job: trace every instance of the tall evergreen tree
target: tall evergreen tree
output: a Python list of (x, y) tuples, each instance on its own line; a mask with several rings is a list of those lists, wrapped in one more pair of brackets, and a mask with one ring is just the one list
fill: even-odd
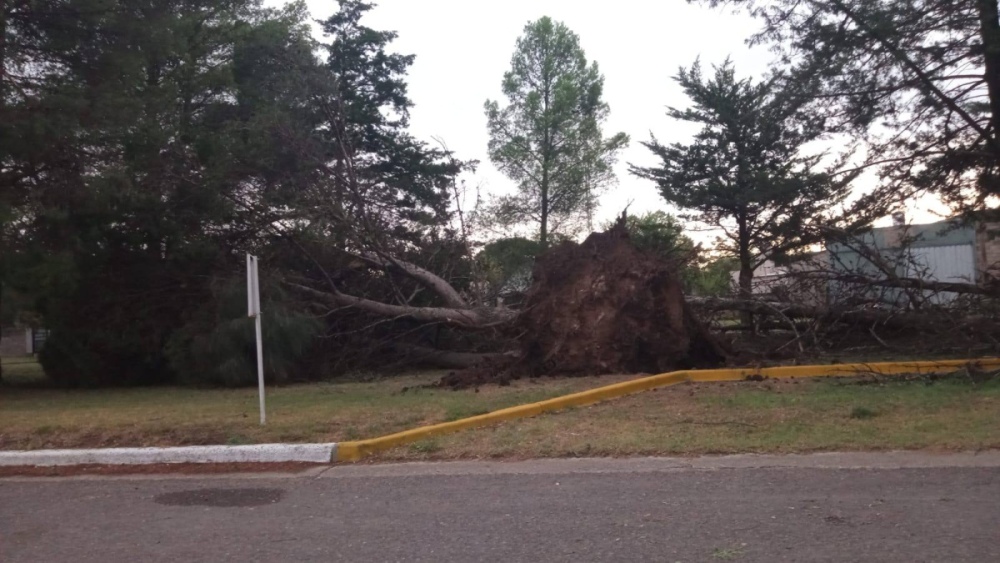
[[(4, 3), (3, 124), (0, 133), (0, 218), (4, 218), (0, 276), (28, 296), (52, 333), (42, 361), (49, 375), (69, 381), (107, 383), (165, 381), (186, 367), (225, 364), (205, 379), (232, 383), (240, 361), (194, 358), (192, 350), (238, 351), (243, 328), (231, 318), (240, 252), (254, 250), (272, 266), (310, 275), (315, 262), (291, 254), (305, 247), (322, 249), (319, 258), (339, 267), (343, 256), (369, 246), (443, 258), (459, 246), (447, 234), (447, 190), (461, 166), (450, 155), (419, 142), (406, 132), (408, 102), (404, 78), (412, 58), (386, 52), (394, 33), (371, 30), (358, 22), (371, 5), (348, 0), (324, 28), (333, 36), (322, 61), (317, 57), (304, 4), (294, 3), (280, 9), (264, 8), (259, 0), (42, 0), (26, 10)], [(315, 321), (296, 317), (294, 298), (270, 292), (286, 302), (267, 308), (277, 316), (270, 326), (298, 336), (315, 331)], [(398, 292), (383, 273), (361, 278), (346, 264), (344, 275), (362, 293), (394, 298)], [(272, 332), (273, 346), (293, 340)], [(303, 347), (286, 346), (290, 358)]]
[(868, 145), (868, 165), (877, 168), (885, 182), (884, 188), (902, 201), (922, 191), (936, 192), (958, 208), (977, 209), (994, 205), (991, 200), (1000, 194), (1000, 19), (997, 0), (958, 1), (942, 0), (899, 1), (881, 0), (696, 0), (709, 5), (730, 5), (742, 8), (761, 20), (763, 27), (751, 42), (770, 44), (782, 55), (778, 62), (791, 88), (802, 82), (819, 82), (822, 88), (813, 99), (815, 112), (827, 116), (829, 127), (854, 133)]
[(339, 11), (323, 22), (323, 30), (332, 40), (324, 46), (327, 54), (326, 66), (335, 82), (335, 96), (321, 102), (327, 112), (330, 149), (333, 213), (348, 220), (339, 222), (339, 229), (348, 229), (366, 245), (394, 246), (403, 241), (411, 244), (430, 234), (447, 220), (451, 184), (464, 165), (445, 150), (433, 148), (415, 138), (407, 131), (411, 101), (408, 96), (405, 77), (415, 56), (388, 52), (389, 45), (397, 36), (396, 32), (375, 30), (362, 24), (361, 19), (374, 5), (360, 0), (339, 0)]
[(588, 63), (578, 37), (563, 24), (544, 17), (527, 25), (517, 43), (511, 61), (511, 70), (504, 75), (503, 91), (508, 103), (503, 107), (496, 101), (487, 101), (485, 107), (488, 120), (490, 158), (499, 169), (517, 183), (518, 194), (499, 199), (495, 212), (504, 223), (533, 222), (538, 225), (538, 239), (544, 249), (564, 225), (592, 209), (598, 191), (613, 181), (612, 168), (617, 152), (629, 142), (624, 132), (605, 139), (601, 130), (610, 109), (603, 100), (603, 78), (596, 63)]
[(31, 295), (52, 334), (42, 359), (48, 374), (68, 380), (108, 382), (155, 381), (172, 377), (162, 350), (174, 331), (211, 298), (211, 279), (227, 273), (237, 251), (262, 242), (261, 231), (277, 214), (258, 217), (257, 209), (277, 210), (303, 181), (315, 175), (315, 167), (289, 148), (288, 137), (309, 138), (319, 122), (303, 105), (313, 94), (299, 84), (322, 70), (314, 56), (303, 4), (293, 4), (281, 10), (264, 9), (257, 0), (117, 0), (113, 2), (76, 0), (40, 5), (41, 11), (15, 20), (21, 27), (7, 35), (19, 41), (19, 59), (6, 59), (8, 95), (5, 99), (0, 199), (10, 203), (11, 221), (5, 224), (5, 262), (17, 261), (6, 279)]
[(689, 212), (686, 218), (720, 229), (724, 235), (721, 249), (739, 260), (739, 289), (745, 297), (751, 294), (754, 272), (766, 259), (811, 242), (807, 235), (810, 225), (819, 225), (833, 217), (832, 209), (848, 195), (852, 174), (835, 175), (820, 167), (823, 154), (805, 155), (802, 146), (819, 138), (823, 132), (822, 123), (804, 119), (799, 112), (804, 99), (776, 90), (772, 82), (757, 82), (737, 78), (733, 67), (728, 61), (714, 69), (713, 76), (705, 77), (699, 63), (680, 71), (675, 78), (692, 102), (691, 108), (683, 109), (670, 108), (667, 114), (675, 120), (701, 125), (701, 130), (690, 143), (662, 144), (655, 139), (644, 143), (663, 163), (655, 167), (630, 166), (633, 173), (656, 182), (665, 200)]

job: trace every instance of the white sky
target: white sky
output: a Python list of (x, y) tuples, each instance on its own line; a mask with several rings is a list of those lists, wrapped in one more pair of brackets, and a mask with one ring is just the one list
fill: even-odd
[[(399, 37), (392, 46), (397, 52), (417, 55), (408, 77), (409, 93), (415, 105), (411, 112), (411, 133), (427, 142), (439, 137), (459, 158), (480, 160), (478, 171), (467, 178), (469, 185), (479, 184), (485, 193), (500, 193), (513, 189), (513, 184), (493, 167), (486, 154), (488, 139), (483, 104), (487, 99), (502, 100), (501, 81), (509, 66), (514, 44), (526, 23), (546, 15), (563, 22), (578, 35), (589, 60), (597, 61), (605, 78), (605, 99), (612, 109), (604, 130), (606, 137), (623, 130), (633, 139), (616, 166), (619, 185), (602, 197), (597, 223), (616, 217), (631, 201), (630, 214), (660, 209), (677, 213), (658, 194), (653, 183), (627, 173), (627, 163), (656, 164), (648, 150), (639, 143), (653, 132), (663, 142), (685, 141), (695, 130), (681, 126), (664, 116), (666, 105), (684, 107), (688, 101), (671, 77), (699, 57), (706, 67), (731, 57), (740, 76), (762, 76), (772, 55), (764, 48), (749, 49), (744, 42), (760, 25), (745, 15), (689, 4), (683, 0), (618, 0), (612, 3), (563, 0), (507, 0), (499, 3), (468, 0), (377, 0), (377, 6), (361, 21), (372, 28), (398, 31)], [(306, 0), (314, 19), (324, 19), (336, 11), (337, 3), (331, 0)], [(925, 212), (910, 210), (911, 218), (930, 222), (936, 218)], [(270, 5), (281, 5), (283, 0), (265, 0)], [(705, 236), (694, 237), (709, 243)]]

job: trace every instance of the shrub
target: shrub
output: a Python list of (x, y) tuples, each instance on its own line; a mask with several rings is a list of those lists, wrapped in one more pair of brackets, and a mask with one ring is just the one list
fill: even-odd
[[(198, 313), (169, 339), (165, 350), (169, 363), (179, 382), (231, 386), (253, 385), (257, 380), (255, 329), (253, 319), (246, 316), (246, 298), (243, 280), (229, 279), (216, 284), (213, 302)], [(296, 379), (305, 379), (314, 374), (302, 372), (304, 358), (314, 347), (322, 325), (318, 319), (291, 310), (283, 304), (281, 289), (272, 284), (262, 289), (262, 332), (265, 379), (268, 383), (282, 383)]]

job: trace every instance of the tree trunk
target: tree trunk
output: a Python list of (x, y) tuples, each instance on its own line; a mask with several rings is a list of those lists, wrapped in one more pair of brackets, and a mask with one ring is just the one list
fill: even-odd
[(806, 273), (793, 274), (791, 279), (817, 280), (829, 282), (834, 281), (862, 286), (899, 288), (909, 290), (920, 291), (954, 293), (968, 295), (981, 295), (991, 297), (1000, 297), (1000, 287), (995, 284), (987, 284), (981, 285), (958, 282), (944, 282), (904, 277), (896, 277), (892, 279), (878, 278), (855, 273), (823, 272)]
[(551, 78), (546, 73), (543, 77), (544, 84), (543, 105), (543, 119), (546, 120), (544, 131), (543, 144), (541, 148), (542, 156), (542, 176), (540, 190), (541, 202), (539, 243), (543, 253), (548, 247), (549, 194), (549, 170), (551, 147), (552, 140), (548, 123), (549, 117), (551, 86)]
[[(782, 318), (787, 326), (789, 320), (806, 318), (821, 320), (825, 323), (834, 323), (848, 325), (857, 325), (868, 328), (875, 326), (897, 329), (935, 331), (943, 327), (954, 328), (956, 326), (943, 324), (949, 318), (942, 313), (851, 308), (830, 308), (799, 303), (771, 302), (759, 300), (732, 299), (712, 297), (687, 297), (687, 303), (697, 310), (708, 311), (747, 311), (755, 313), (759, 317), (770, 316)], [(987, 320), (980, 316), (968, 316), (961, 320), (959, 328), (979, 326)]]
[[(5, 66), (6, 58), (6, 47), (7, 15), (8, 4), (4, 2), (2, 7), (0, 7), (0, 123), (6, 119), (5, 109), (6, 95), (6, 83), (7, 79)], [(3, 234), (2, 229), (0, 229), (0, 262), (6, 254), (4, 247), (5, 240)], [(3, 271), (3, 264), (0, 264), (0, 311), (2, 311)], [(3, 381), (3, 373), (2, 362), (0, 362), (0, 381)], [(2, 344), (2, 322), (0, 322), (0, 344)]]
[[(542, 162), (542, 176), (540, 188), (541, 203), (540, 218), (540, 226), (539, 241), (542, 252), (548, 248), (548, 238), (549, 200), (549, 166), (550, 136), (547, 126), (546, 128), (544, 139)], [(546, 113), (548, 104), (547, 93), (546, 95)]]
[(543, 251), (548, 248), (548, 208), (549, 204), (548, 199), (548, 173), (547, 168), (543, 168), (543, 177), (541, 189), (541, 203), (540, 226), (539, 240), (540, 246)]
[(516, 315), (515, 311), (500, 307), (484, 308), (429, 307), (391, 304), (337, 292), (324, 292), (296, 283), (286, 282), (286, 285), (303, 295), (314, 299), (317, 304), (323, 307), (340, 308), (353, 308), (365, 311), (381, 317), (409, 318), (420, 322), (431, 323), (439, 323), (449, 326), (470, 330), (484, 329), (510, 322)]
[(979, 0), (978, 4), (980, 27), (980, 33), (984, 48), (984, 78), (987, 85), (991, 115), (989, 132), (996, 138), (997, 132), (1000, 125), (1000, 14), (998, 14), (998, 4), (996, 0)]
[[(738, 239), (740, 268), (739, 275), (739, 297), (746, 300), (752, 299), (753, 293), (753, 276), (754, 272), (749, 245), (749, 236), (745, 216), (741, 215), (738, 219), (739, 233), (739, 241)], [(742, 314), (742, 322), (748, 326), (753, 326), (754, 322), (752, 311), (744, 311)]]

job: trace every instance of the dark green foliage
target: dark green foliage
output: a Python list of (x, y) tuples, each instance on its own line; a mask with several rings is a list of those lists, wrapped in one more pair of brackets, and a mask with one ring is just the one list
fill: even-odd
[(498, 297), (516, 301), (527, 291), (531, 284), (534, 259), (542, 250), (541, 244), (537, 241), (520, 237), (513, 237), (489, 242), (476, 257), (477, 265), (487, 285), (487, 299), (494, 300)]
[(727, 61), (706, 78), (697, 62), (689, 69), (681, 69), (676, 78), (693, 104), (685, 110), (670, 108), (668, 115), (677, 120), (700, 125), (701, 129), (692, 142), (663, 145), (654, 138), (644, 143), (663, 163), (656, 167), (632, 167), (633, 174), (656, 182), (665, 200), (690, 212), (685, 218), (721, 229), (724, 235), (719, 249), (740, 260), (740, 289), (749, 294), (754, 270), (770, 257), (808, 244), (810, 228), (834, 219), (832, 209), (848, 195), (852, 174), (834, 175), (835, 169), (821, 168), (822, 155), (803, 155), (803, 145), (820, 138), (824, 131), (822, 123), (804, 116), (800, 111), (804, 100), (796, 92), (779, 91), (771, 81), (759, 82), (737, 78), (732, 65)]
[(780, 54), (780, 68), (790, 89), (805, 84), (820, 86), (813, 97), (813, 111), (828, 118), (828, 128), (853, 133), (868, 146), (869, 165), (878, 168), (884, 181), (883, 190), (902, 202), (925, 190), (936, 192), (959, 208), (975, 209), (993, 205), (989, 198), (1000, 193), (1000, 20), (996, 0), (956, 1), (823, 0), (804, 2), (797, 0), (701, 0), (708, 5), (732, 5), (744, 8), (762, 21), (763, 29), (752, 39), (755, 43), (770, 43)]
[(688, 294), (705, 297), (714, 296), (727, 296), (732, 294), (733, 290), (732, 272), (739, 270), (739, 262), (733, 257), (720, 257), (705, 261), (696, 268), (689, 268), (684, 275), (685, 288)]
[[(184, 325), (171, 335), (164, 349), (170, 367), (182, 383), (211, 384), (233, 386), (254, 384), (257, 380), (255, 332), (253, 319), (246, 316), (245, 278), (222, 279), (214, 284), (211, 306), (194, 311)], [(262, 304), (262, 337), (264, 352), (264, 369), (268, 383), (285, 383), (291, 381), (312, 379), (319, 375), (310, 371), (310, 367), (301, 361), (319, 344), (317, 337), (323, 329), (320, 319), (297, 312), (287, 306), (287, 298), (277, 284), (265, 284), (261, 289), (264, 298)]]
[(254, 0), (145, 2), (124, 0), (108, 3), (67, 2), (33, 28), (37, 50), (25, 51), (31, 62), (36, 53), (52, 63), (41, 88), (24, 90), (4, 107), (14, 131), (4, 164), (3, 193), (15, 198), (14, 217), (19, 229), (7, 242), (18, 267), (14, 282), (34, 299), (34, 306), (53, 335), (41, 361), (51, 377), (67, 384), (156, 383), (175, 378), (162, 350), (188, 314), (214, 297), (208, 283), (215, 272), (233, 270), (241, 265), (238, 249), (260, 233), (259, 217), (248, 210), (287, 202), (290, 191), (314, 174), (315, 164), (302, 161), (290, 147), (289, 138), (308, 138), (319, 120), (302, 107), (310, 92), (302, 88), (322, 69), (314, 58), (301, 4), (279, 11), (264, 9)]
[[(679, 266), (683, 266), (694, 258), (695, 246), (692, 240), (684, 234), (684, 229), (682, 225), (674, 216), (662, 211), (654, 211), (637, 216), (631, 215), (626, 218), (625, 226), (633, 243), (641, 249), (655, 253), (665, 259), (677, 262)], [(614, 222), (604, 225), (605, 229), (610, 228)]]
[[(326, 168), (331, 173), (332, 189), (327, 187), (323, 223), (341, 223), (333, 229), (341, 236), (360, 244), (376, 244), (388, 247), (403, 243), (418, 244), (444, 223), (448, 217), (449, 189), (464, 165), (444, 150), (434, 149), (410, 135), (406, 129), (411, 105), (404, 77), (415, 57), (388, 52), (389, 45), (397, 37), (395, 32), (373, 30), (359, 21), (373, 5), (359, 0), (340, 0), (340, 10), (321, 25), (332, 41), (324, 46), (327, 53), (326, 66), (336, 86), (335, 95), (312, 100), (326, 116), (331, 165)], [(360, 229), (365, 232), (344, 233)]]
[[(203, 303), (209, 298), (198, 277), (185, 274), (182, 266), (139, 254), (121, 254), (116, 256), (78, 256), (75, 263), (80, 269), (61, 279), (64, 283), (44, 287), (36, 292), (36, 306), (51, 334), (39, 358), (47, 375), (61, 384), (76, 386), (119, 384), (129, 385), (167, 382), (173, 377), (162, 351), (171, 333), (182, 320), (183, 312), (195, 303)], [(50, 262), (41, 267), (48, 269)]]
[(850, 414), (851, 419), (865, 420), (870, 419), (875, 417), (879, 414), (875, 411), (866, 407), (860, 406), (856, 406), (851, 409)]
[[(236, 304), (242, 285), (226, 286), (217, 280), (238, 280), (246, 250), (262, 256), (262, 273), (277, 284), (283, 276), (320, 276), (313, 261), (299, 254), (309, 246), (331, 270), (345, 265), (344, 252), (372, 243), (439, 264), (458, 279), (468, 280), (468, 263), (457, 259), (463, 247), (446, 230), (448, 189), (461, 165), (445, 152), (429, 148), (405, 132), (408, 101), (404, 79), (412, 57), (386, 53), (394, 33), (374, 31), (358, 23), (368, 4), (347, 0), (323, 28), (332, 36), (324, 62), (317, 58), (304, 4), (294, 3), (280, 9), (264, 8), (259, 0), (42, 0), (30, 3), (3, 3), (5, 36), (0, 79), (0, 282), (24, 298), (18, 308), (34, 311), (53, 334), (42, 360), (48, 374), (66, 384), (130, 384), (189, 381), (237, 384), (255, 379), (243, 311)], [(266, 288), (265, 330), (269, 379), (278, 381), (319, 372), (295, 364), (311, 354), (322, 322), (302, 313), (303, 303), (272, 285)], [(349, 269), (337, 274), (376, 299), (397, 295), (384, 276), (359, 276)], [(339, 329), (352, 330), (369, 323), (361, 319)]]

